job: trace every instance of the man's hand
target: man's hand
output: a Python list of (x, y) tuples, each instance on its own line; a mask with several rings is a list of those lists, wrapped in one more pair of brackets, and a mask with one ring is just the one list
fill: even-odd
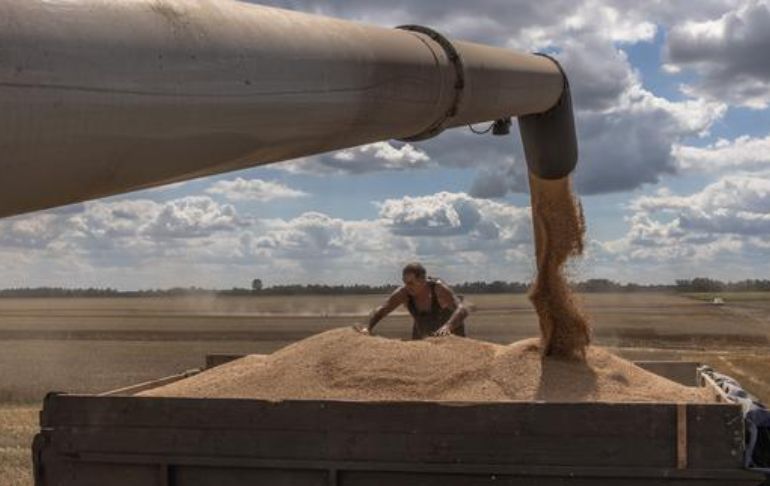
[(452, 330), (450, 326), (444, 325), (432, 334), (433, 336), (438, 337), (444, 337), (449, 336), (452, 334)]
[(353, 329), (360, 333), (364, 335), (372, 335), (372, 331), (371, 330), (368, 326), (360, 324), (354, 324)]

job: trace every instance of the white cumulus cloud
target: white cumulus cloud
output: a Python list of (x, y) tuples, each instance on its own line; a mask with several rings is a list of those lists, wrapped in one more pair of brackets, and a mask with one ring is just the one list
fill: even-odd
[(430, 164), (431, 159), (426, 152), (411, 145), (392, 141), (390, 142), (384, 141), (326, 154), (308, 157), (281, 164), (275, 167), (295, 173), (328, 174), (332, 173), (341, 174), (358, 174), (382, 171), (417, 169), (426, 167)]
[(673, 148), (673, 155), (681, 169), (685, 171), (691, 171), (712, 172), (730, 170), (755, 171), (761, 171), (770, 169), (770, 135), (763, 137), (742, 136), (732, 140), (720, 139), (716, 142), (702, 147), (676, 144)]
[(28, 285), (33, 281), (22, 269), (46, 268), (46, 283), (59, 282), (66, 285), (122, 285), (132, 287), (184, 285), (215, 286), (239, 278), (248, 283), (255, 273), (268, 282), (381, 282), (396, 277), (404, 262), (422, 260), (439, 275), (454, 281), (527, 278), (531, 271), (531, 234), (528, 208), (472, 197), (464, 193), (445, 192), (414, 198), (381, 200), (378, 215), (370, 219), (346, 219), (311, 210), (292, 218), (258, 218), (241, 215), (233, 205), (220, 203), (206, 196), (190, 196), (163, 202), (141, 199), (86, 202), (78, 212), (47, 212), (5, 220), (0, 226), (0, 266), (17, 285)]
[(673, 272), (681, 278), (689, 278), (699, 272), (720, 278), (736, 279), (762, 275), (767, 271), (770, 257), (770, 176), (726, 175), (697, 192), (687, 195), (676, 195), (662, 189), (656, 194), (638, 197), (628, 206), (631, 213), (628, 219), (629, 229), (626, 235), (614, 241), (595, 242), (596, 258), (622, 272), (624, 268), (633, 268), (643, 272), (659, 272), (662, 276)]
[(522, 208), (503, 203), (472, 197), (464, 193), (441, 192), (430, 196), (414, 197), (406, 197), (386, 200), (380, 204), (380, 216), (394, 234), (406, 236), (421, 236), (438, 237), (468, 235), (477, 239), (521, 243), (530, 241), (530, 213), (528, 207)]
[(298, 198), (307, 196), (307, 193), (300, 190), (294, 189), (278, 182), (259, 179), (244, 179), (240, 177), (232, 180), (222, 180), (218, 181), (205, 191), (209, 194), (220, 195), (231, 201), (251, 201), (266, 202), (278, 199)]
[(767, 108), (770, 101), (770, 64), (766, 61), (770, 48), (770, 2), (766, 0), (745, 0), (737, 3), (734, 8), (718, 17), (702, 21), (684, 20), (672, 27), (669, 33), (666, 48), (669, 70), (693, 69), (702, 77), (687, 87), (693, 94), (706, 96), (757, 109)]
[(632, 203), (631, 208), (643, 214), (662, 212), (672, 214), (675, 218), (669, 225), (671, 230), (681, 232), (681, 236), (694, 233), (712, 234), (728, 234), (754, 236), (770, 236), (770, 179), (751, 176), (726, 176), (709, 185), (699, 192), (688, 196), (664, 195), (645, 196), (638, 198)]

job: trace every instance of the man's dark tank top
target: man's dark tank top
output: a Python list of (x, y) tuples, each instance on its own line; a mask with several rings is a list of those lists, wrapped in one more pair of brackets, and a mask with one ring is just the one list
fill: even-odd
[[(422, 339), (429, 336), (443, 326), (450, 318), (456, 309), (452, 308), (442, 308), (437, 297), (435, 288), (437, 283), (435, 279), (430, 278), (426, 281), (430, 287), (431, 299), (431, 309), (428, 311), (422, 311), (417, 308), (415, 301), (412, 295), (408, 295), (407, 307), (414, 320), (412, 336), (412, 339)], [(465, 330), (464, 323), (461, 322), (452, 332), (454, 335), (465, 336)]]

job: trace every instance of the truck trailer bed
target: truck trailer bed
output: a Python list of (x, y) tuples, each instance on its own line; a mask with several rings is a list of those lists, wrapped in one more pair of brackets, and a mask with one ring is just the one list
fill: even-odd
[[(138, 397), (131, 394), (154, 387), (152, 382), (102, 395), (49, 394), (41, 414), (41, 430), (33, 444), (36, 486), (112, 485), (117, 486), (159, 486), (332, 485), (337, 486), (402, 485), (585, 485), (592, 484), (633, 485), (760, 485), (764, 477), (743, 469), (744, 427), (740, 406), (727, 401), (714, 386), (715, 403), (700, 404), (652, 403), (592, 403), (498, 402), (490, 403), (297, 401), (274, 402), (254, 400)], [(665, 376), (667, 370), (683, 381), (696, 376), (694, 363), (689, 374), (681, 363), (668, 366), (659, 362), (650, 366)], [(154, 382), (156, 386), (189, 376), (190, 372)], [(701, 385), (714, 387), (707, 379)]]

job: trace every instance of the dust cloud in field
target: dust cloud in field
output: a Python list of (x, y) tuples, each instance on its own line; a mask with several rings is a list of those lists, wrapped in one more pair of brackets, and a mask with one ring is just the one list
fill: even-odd
[(573, 192), (570, 177), (557, 180), (544, 180), (530, 173), (530, 185), (537, 267), (537, 275), (529, 294), (538, 316), (541, 333), (543, 355), (570, 358), (585, 358), (590, 339), (590, 326), (586, 317), (577, 305), (564, 273), (564, 266), (570, 258), (582, 255), (584, 247), (585, 223), (581, 206)]
[(333, 317), (359, 317), (366, 316), (382, 297), (378, 295), (282, 295), (256, 294), (244, 296), (237, 295), (233, 296), (219, 295), (212, 293), (202, 293), (191, 296), (182, 296), (163, 298), (148, 298), (143, 309), (149, 312), (168, 314), (219, 317), (253, 317), (257, 318), (284, 317), (315, 317), (320, 318)]

